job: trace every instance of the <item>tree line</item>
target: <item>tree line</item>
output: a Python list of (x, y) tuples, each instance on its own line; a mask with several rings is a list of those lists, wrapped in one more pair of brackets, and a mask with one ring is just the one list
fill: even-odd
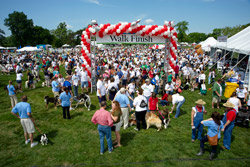
[[(0, 29), (0, 45), (5, 47), (10, 46), (22, 47), (29, 45), (34, 46), (38, 44), (51, 44), (52, 46), (57, 48), (62, 46), (64, 44), (68, 44), (74, 46), (80, 44), (81, 38), (81, 33), (86, 27), (75, 32), (71, 30), (67, 29), (67, 24), (64, 22), (60, 23), (55, 30), (49, 30), (40, 26), (34, 25), (33, 21), (32, 19), (28, 19), (26, 15), (22, 12), (15, 11), (9, 14), (7, 18), (4, 21), (4, 25), (11, 31), (11, 35), (5, 38), (5, 32)], [(229, 37), (235, 34), (250, 25), (250, 23), (245, 25), (240, 25), (232, 27), (218, 28), (214, 29), (212, 33), (206, 34), (204, 33), (194, 32), (187, 34), (189, 22), (185, 21), (181, 21), (176, 24), (175, 27), (178, 33), (178, 42), (188, 42), (190, 43), (195, 42), (197, 43), (203, 41), (209, 37), (213, 36), (216, 40), (218, 36), (224, 35)]]

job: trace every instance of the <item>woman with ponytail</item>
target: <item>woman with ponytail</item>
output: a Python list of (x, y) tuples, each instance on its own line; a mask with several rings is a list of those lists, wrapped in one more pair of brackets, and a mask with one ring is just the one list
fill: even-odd
[(69, 110), (70, 106), (70, 101), (71, 95), (68, 88), (66, 87), (63, 88), (64, 92), (61, 93), (59, 99), (60, 99), (63, 110), (63, 118), (66, 119), (66, 115), (67, 115), (67, 118), (70, 119), (71, 119)]
[(213, 112), (210, 119), (208, 119), (200, 122), (203, 124), (203, 125), (208, 127), (208, 131), (206, 136), (203, 137), (200, 141), (200, 151), (197, 155), (199, 156), (203, 155), (205, 151), (204, 150), (204, 143), (209, 141), (209, 142), (212, 147), (212, 151), (211, 151), (209, 159), (212, 160), (213, 160), (215, 156), (218, 143), (219, 140), (221, 136), (220, 134), (220, 130), (224, 128), (222, 121), (220, 119), (220, 113), (217, 112)]

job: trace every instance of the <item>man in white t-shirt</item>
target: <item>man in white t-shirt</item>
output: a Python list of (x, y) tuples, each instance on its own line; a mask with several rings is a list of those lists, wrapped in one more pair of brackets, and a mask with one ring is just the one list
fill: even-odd
[(103, 78), (101, 75), (98, 79), (97, 84), (97, 96), (99, 101), (99, 105), (102, 101), (106, 101), (106, 89), (103, 83)]
[(173, 106), (172, 106), (170, 114), (171, 113), (172, 113), (177, 103), (176, 114), (174, 118), (177, 118), (179, 116), (180, 112), (180, 107), (184, 104), (185, 100), (185, 98), (178, 93), (177, 93), (173, 95), (172, 96), (172, 102)]
[(80, 71), (81, 82), (81, 86), (82, 92), (83, 94), (83, 89), (86, 88), (87, 93), (88, 91), (88, 77), (89, 79), (88, 74), (84, 67), (83, 66), (81, 73)]
[(244, 105), (246, 102), (247, 95), (247, 91), (244, 87), (242, 83), (239, 88), (236, 89), (237, 96), (240, 100), (242, 105)]
[[(149, 97), (150, 99), (152, 93), (154, 90), (154, 88), (152, 84), (151, 84), (149, 79), (144, 80), (147, 82), (140, 87), (143, 89), (143, 94), (145, 98), (146, 96), (147, 102), (148, 105)], [(147, 112), (149, 112), (148, 106), (147, 108)]]
[(174, 86), (170, 83), (172, 82), (168, 82), (165, 86), (165, 90), (168, 95), (173, 95)]
[(72, 83), (74, 92), (74, 96), (76, 96), (77, 98), (78, 94), (78, 86), (80, 79), (81, 78), (77, 75), (77, 71), (76, 69), (72, 77)]

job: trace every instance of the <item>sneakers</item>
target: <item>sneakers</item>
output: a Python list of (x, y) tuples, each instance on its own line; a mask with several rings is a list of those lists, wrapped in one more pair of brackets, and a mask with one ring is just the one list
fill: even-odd
[(30, 139), (29, 139), (25, 141), (26, 146), (30, 141)]
[(215, 156), (215, 153), (211, 153), (209, 157), (209, 160), (213, 160)]
[(31, 148), (35, 147), (38, 143), (39, 142), (35, 142), (31, 144)]
[(190, 141), (194, 143), (196, 141), (193, 139)]
[(69, 111), (70, 109), (70, 111), (74, 109), (71, 107), (70, 107)]
[(134, 128), (134, 130), (139, 131), (137, 128)]
[(101, 153), (100, 151), (100, 155), (103, 155), (102, 151)]

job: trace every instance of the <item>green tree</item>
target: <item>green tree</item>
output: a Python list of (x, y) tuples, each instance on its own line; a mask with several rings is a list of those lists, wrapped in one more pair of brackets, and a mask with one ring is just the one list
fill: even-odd
[(186, 38), (187, 42), (191, 43), (194, 42), (198, 43), (202, 41), (206, 40), (207, 36), (205, 33), (193, 32), (194, 33), (189, 33)]
[(68, 33), (67, 28), (67, 24), (64, 22), (60, 23), (58, 24), (60, 25), (58, 25), (56, 30), (52, 31), (53, 35), (55, 35), (56, 39), (57, 37), (64, 45), (67, 41), (67, 37), (68, 35), (67, 31)]
[(33, 37), (33, 44), (31, 45), (44, 44), (52, 44), (53, 39), (53, 35), (51, 35), (49, 30), (44, 28), (40, 26), (35, 26), (33, 29), (33, 34), (32, 39)]
[(23, 12), (19, 12), (15, 11), (14, 12), (9, 14), (8, 16), (9, 17), (4, 20), (4, 25), (8, 27), (11, 32), (14, 39), (14, 42), (15, 46), (18, 46), (23, 45), (21, 46), (30, 45), (32, 42), (32, 35), (33, 23), (32, 19), (27, 19), (27, 17)]
[(181, 43), (182, 42), (186, 40), (185, 39), (187, 35), (186, 36), (186, 31), (188, 31), (188, 27), (189, 23), (186, 21), (180, 21), (182, 22), (178, 22), (175, 26), (177, 30), (178, 34), (178, 41), (179, 39)]

